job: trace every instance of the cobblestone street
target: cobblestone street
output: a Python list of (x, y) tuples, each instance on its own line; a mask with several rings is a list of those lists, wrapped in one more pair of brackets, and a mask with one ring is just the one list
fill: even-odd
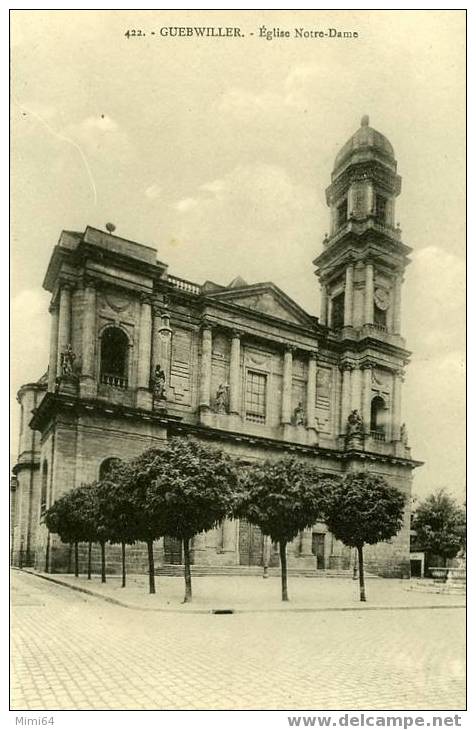
[(465, 614), (462, 608), (311, 613), (210, 615), (156, 613), (118, 607), (16, 570), (12, 575), (12, 709), (434, 709), (463, 709), (465, 704), (464, 645)]

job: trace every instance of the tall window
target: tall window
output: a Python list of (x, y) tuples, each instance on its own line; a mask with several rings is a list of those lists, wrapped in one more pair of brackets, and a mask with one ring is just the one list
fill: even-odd
[(375, 396), (371, 402), (371, 423), (370, 425), (372, 434), (380, 440), (385, 440), (386, 414), (384, 399), (380, 396)]
[(386, 218), (387, 200), (384, 196), (377, 194), (376, 197), (376, 218), (378, 222), (384, 223), (386, 222)]
[(43, 516), (46, 511), (47, 507), (47, 493), (48, 471), (48, 464), (47, 460), (45, 460), (42, 467), (41, 482), (40, 505), (40, 516)]
[(348, 213), (348, 208), (347, 197), (345, 200), (341, 202), (337, 208), (337, 227), (339, 228), (345, 225), (347, 221)]
[(331, 327), (334, 329), (341, 329), (344, 325), (344, 292), (342, 292), (336, 296), (332, 298), (331, 307)]
[(128, 339), (125, 333), (120, 329), (116, 327), (108, 327), (103, 333), (101, 339), (101, 382), (119, 388), (127, 388), (128, 384), (127, 378), (128, 360)]
[(387, 322), (387, 315), (386, 311), (381, 309), (374, 305), (374, 324), (378, 325), (381, 327), (386, 328)]
[(245, 414), (246, 420), (257, 423), (265, 423), (266, 419), (266, 396), (267, 376), (264, 374), (248, 371), (247, 375), (245, 397)]

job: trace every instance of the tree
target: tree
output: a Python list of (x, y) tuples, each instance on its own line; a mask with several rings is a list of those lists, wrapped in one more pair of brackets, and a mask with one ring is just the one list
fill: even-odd
[(126, 564), (125, 545), (135, 543), (139, 536), (142, 507), (134, 497), (134, 493), (131, 487), (131, 471), (129, 466), (118, 459), (97, 485), (101, 514), (111, 543), (119, 543), (121, 547), (122, 569), (122, 587), (126, 586)]
[(136, 540), (145, 542), (147, 546), (149, 585), (149, 593), (155, 594), (156, 590), (155, 583), (155, 570), (153, 548), (153, 541), (164, 535), (161, 521), (157, 512), (157, 500), (153, 499), (155, 481), (157, 477), (157, 465), (160, 461), (162, 449), (153, 448), (148, 450), (128, 463), (122, 466), (121, 479), (121, 489), (128, 489), (130, 497), (130, 518), (132, 523), (131, 530)]
[(412, 526), (416, 533), (416, 538), (421, 549), (442, 557), (446, 565), (448, 559), (454, 558), (460, 549), (464, 548), (466, 539), (466, 517), (465, 510), (445, 490), (441, 489), (424, 500), (415, 510)]
[(90, 541), (94, 533), (94, 517), (92, 507), (94, 497), (88, 485), (83, 485), (68, 492), (54, 502), (45, 515), (45, 524), (50, 531), (59, 535), (61, 540), (74, 546), (75, 568), (75, 576), (78, 577), (79, 573), (78, 546), (79, 542)]
[(239, 486), (238, 472), (235, 462), (220, 450), (207, 446), (195, 440), (175, 438), (170, 441), (165, 448), (155, 454), (149, 464), (150, 485), (146, 500), (148, 508), (158, 521), (160, 534), (180, 539), (183, 545), (185, 590), (184, 603), (192, 601), (192, 588), (190, 564), (190, 541), (195, 535), (211, 529), (232, 513)]
[(349, 474), (342, 479), (331, 484), (329, 490), (326, 508), (325, 520), (333, 535), (346, 545), (357, 549), (359, 569), (360, 600), (366, 602), (363, 560), (363, 549), (365, 544), (373, 544), (390, 539), (398, 533), (402, 526), (406, 497), (401, 491), (389, 485), (383, 477), (367, 472), (357, 472)]
[(285, 458), (274, 461), (268, 461), (250, 466), (243, 474), (242, 483), (243, 493), (240, 498), (236, 513), (261, 529), (262, 533), (270, 537), (272, 541), (279, 544), (281, 568), (282, 600), (288, 601), (286, 547), (303, 529), (313, 526), (320, 517), (324, 508), (325, 499), (324, 482), (320, 477), (316, 469), (305, 463), (292, 458)]

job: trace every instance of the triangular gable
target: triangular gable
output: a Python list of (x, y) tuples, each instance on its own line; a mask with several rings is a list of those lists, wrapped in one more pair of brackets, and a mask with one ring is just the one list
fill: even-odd
[(313, 320), (302, 308), (273, 283), (262, 283), (236, 288), (226, 288), (206, 295), (212, 299), (227, 302), (289, 322), (306, 326), (311, 325)]

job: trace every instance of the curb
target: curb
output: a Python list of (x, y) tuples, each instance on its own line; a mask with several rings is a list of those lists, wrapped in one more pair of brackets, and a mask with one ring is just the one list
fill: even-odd
[(293, 613), (310, 613), (364, 611), (399, 611), (403, 610), (444, 609), (466, 608), (466, 604), (433, 605), (417, 606), (357, 606), (302, 608), (292, 608), (250, 609), (244, 608), (235, 609), (215, 608), (185, 609), (160, 607), (154, 608), (131, 604), (82, 586), (76, 586), (58, 578), (54, 578), (50, 575), (38, 573), (26, 567), (22, 572), (73, 590), (102, 600), (108, 603), (124, 608), (140, 611), (163, 613), (171, 613), (183, 615), (196, 614), (216, 615), (269, 613), (278, 613), (282, 614)]

